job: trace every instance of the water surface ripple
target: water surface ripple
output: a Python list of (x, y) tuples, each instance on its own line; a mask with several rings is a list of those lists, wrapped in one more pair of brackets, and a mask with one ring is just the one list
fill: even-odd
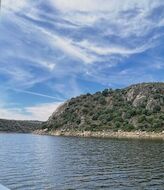
[(142, 189), (155, 190), (163, 190), (164, 184), (164, 142), (151, 140), (129, 140), (107, 139), (84, 138), (68, 137), (62, 137), (40, 136), (28, 134), (0, 134), (0, 182), (12, 190), (92, 190), (106, 189), (129, 190), (138, 190)]

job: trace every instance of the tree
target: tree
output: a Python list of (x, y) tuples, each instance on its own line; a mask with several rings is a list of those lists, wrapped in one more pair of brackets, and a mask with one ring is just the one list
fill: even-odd
[(104, 96), (107, 96), (108, 94), (108, 89), (104, 89), (102, 92), (103, 97)]

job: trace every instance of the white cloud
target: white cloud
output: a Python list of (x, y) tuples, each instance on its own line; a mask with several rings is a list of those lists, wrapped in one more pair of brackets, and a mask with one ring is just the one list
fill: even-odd
[[(147, 13), (152, 9), (159, 5), (164, 4), (161, 0), (141, 0), (143, 1), (135, 0), (86, 0), (80, 1), (82, 0), (49, 0), (53, 6), (62, 12), (63, 14), (62, 16), (67, 19), (78, 24), (92, 24), (101, 19), (106, 19), (110, 22), (111, 20), (117, 22), (117, 20), (120, 16), (119, 14), (124, 11), (129, 11), (139, 10), (143, 17), (145, 13)], [(130, 19), (129, 22), (131, 22)]]
[(27, 113), (30, 113), (32, 118), (35, 119), (33, 118), (37, 118), (37, 120), (44, 120), (44, 121), (48, 119), (51, 115), (58, 107), (59, 106), (63, 103), (62, 102), (58, 103), (60, 102), (56, 102), (52, 103), (42, 104), (36, 106), (30, 107), (25, 108), (25, 111), (26, 109)]
[[(110, 56), (113, 54), (118, 54), (122, 56), (126, 55), (130, 55), (144, 52), (153, 46), (154, 41), (149, 44), (149, 40), (143, 41), (138, 41), (140, 37), (141, 37), (147, 34), (155, 28), (159, 26), (158, 22), (154, 23), (154, 22), (148, 19), (150, 12), (156, 7), (160, 6), (164, 3), (160, 0), (141, 0), (143, 1), (133, 0), (134, 1), (128, 0), (119, 1), (113, 0), (108, 1), (106, 0), (69, 0), (71, 1), (63, 0), (50, 0), (51, 4), (56, 8), (61, 11), (60, 17), (75, 24), (80, 27), (84, 27), (87, 25), (94, 27), (99, 31), (103, 27), (104, 31), (100, 33), (93, 39), (88, 39), (84, 37), (83, 41), (79, 42), (75, 41), (72, 36), (72, 39), (54, 39), (55, 44), (59, 46), (62, 50), (66, 52), (73, 57), (78, 57), (86, 63), (92, 63), (95, 61), (101, 61), (100, 55), (105, 55)], [(105, 36), (110, 36), (112, 35), (116, 36), (122, 39), (127, 38), (127, 43), (123, 42), (121, 46), (113, 43), (109, 45), (105, 46), (101, 40)], [(135, 14), (129, 17), (128, 14)], [(134, 37), (131, 39), (132, 35)]]
[(53, 71), (55, 67), (55, 64), (54, 63), (50, 63), (45, 61), (41, 62), (40, 63), (40, 64), (51, 71)]
[(0, 72), (2, 72), (9, 76), (10, 76), (13, 81), (21, 81), (23, 82), (25, 80), (31, 80), (33, 78), (31, 74), (28, 70), (25, 70), (20, 67), (15, 66), (11, 68), (12, 67), (8, 67), (8, 68), (2, 66), (0, 69)]
[(32, 62), (32, 65), (38, 67), (42, 67), (47, 70), (51, 72), (52, 71), (55, 69), (56, 65), (57, 64), (53, 63), (53, 60), (49, 60), (48, 57), (46, 61), (46, 58), (41, 58), (43, 59), (39, 58), (36, 58), (36, 56), (34, 60), (32, 57), (28, 56), (24, 57), (22, 56), (18, 57), (21, 58), (22, 60), (22, 58), (31, 62)]
[(103, 11), (112, 11), (112, 12), (120, 10), (125, 10), (129, 9), (133, 7), (138, 8), (144, 8), (148, 9), (154, 6), (159, 2), (162, 2), (158, 0), (153, 1), (151, 0), (144, 0), (140, 1), (136, 0), (121, 0), (123, 1), (117, 0), (82, 0), (84, 1), (78, 0), (50, 0), (51, 3), (60, 10), (64, 12), (75, 11), (84, 11), (88, 12)]
[(1, 5), (2, 11), (4, 9), (12, 11), (19, 11), (23, 9), (29, 5), (29, 1), (31, 0), (26, 1), (28, 0), (2, 0)]
[(38, 27), (38, 28), (41, 32), (47, 36), (47, 40), (48, 39), (50, 44), (64, 52), (65, 54), (69, 55), (74, 58), (82, 60), (85, 63), (91, 63), (96, 60), (96, 57), (86, 52), (78, 46), (76, 42), (69, 38), (64, 37), (60, 37), (60, 36), (44, 29)]
[(3, 83), (3, 88), (21, 88), (26, 89), (24, 88), (29, 88), (39, 83), (42, 83), (48, 80), (53, 77), (51, 75), (39, 76), (38, 76), (33, 72), (30, 71), (30, 69), (22, 67), (22, 66), (15, 64), (14, 67), (10, 67), (13, 65), (2, 65), (0, 69), (0, 73), (6, 76), (7, 76), (7, 81), (6, 79)]
[(122, 55), (122, 56), (135, 54), (140, 53), (145, 51), (153, 46), (151, 42), (148, 42), (142, 45), (138, 46), (137, 46), (134, 48), (130, 48), (122, 46), (118, 46), (117, 44), (113, 44), (106, 46), (102, 46), (102, 44), (97, 44), (97, 46), (94, 42), (85, 40), (83, 41), (77, 42), (72, 39), (64, 37), (60, 37), (60, 36), (51, 32), (47, 31), (44, 29), (38, 27), (38, 31), (39, 30), (44, 34), (46, 35), (48, 40), (49, 40), (49, 43), (58, 48), (66, 54), (70, 55), (71, 57), (80, 59), (82, 61), (87, 64), (92, 63), (95, 61), (101, 61), (101, 57), (100, 59), (99, 55), (107, 55), (112, 56), (110, 55), (117, 54)]
[[(104, 34), (108, 35), (113, 34), (117, 36), (123, 37), (127, 37), (131, 35), (142, 36), (153, 28), (155, 28), (163, 23), (160, 21), (155, 23), (147, 20), (147, 18), (150, 13), (154, 8), (164, 5), (164, 1), (158, 0), (141, 0), (143, 1), (135, 0), (109, 0), (111, 1), (105, 0), (82, 0), (84, 1), (78, 0), (50, 0), (51, 4), (56, 8), (61, 11), (61, 17), (82, 27), (87, 25), (92, 26), (95, 24), (99, 24), (99, 27), (105, 28)], [(127, 11), (129, 11), (135, 15), (126, 17), (128, 14), (128, 12), (126, 16), (122, 15)], [(116, 26), (118, 30), (114, 30), (109, 24)], [(137, 10), (136, 15), (135, 14)], [(103, 25), (102, 23), (103, 20)]]
[[(80, 60), (84, 63), (91, 63), (95, 61), (97, 61), (98, 58), (90, 53), (83, 50), (82, 48), (78, 47), (78, 43), (74, 41), (74, 39), (73, 38), (69, 38), (65, 36), (61, 36), (58, 34), (40, 26), (35, 25), (29, 21), (23, 19), (14, 15), (13, 17), (14, 19), (13, 23), (17, 25), (17, 27), (21, 27), (20, 28), (23, 33), (32, 35), (36, 37), (37, 39), (37, 42), (42, 44), (46, 47), (49, 47), (54, 49), (54, 51), (59, 50), (61, 51), (68, 56), (76, 60)], [(42, 55), (38, 56), (34, 54), (35, 58), (33, 60), (33, 58), (29, 53), (34, 53), (29, 50), (23, 49), (25, 48), (20, 48), (15, 51), (20, 52), (19, 53), (19, 56), (17, 55), (18, 58), (23, 58), (27, 60), (32, 61), (37, 64), (41, 66), (46, 68), (51, 71), (55, 69), (55, 63), (52, 63), (49, 58), (43, 58)], [(14, 51), (10, 51), (8, 56), (12, 56), (16, 54)], [(31, 38), (31, 40), (36, 40), (36, 39)], [(19, 40), (18, 38), (19, 43), (23, 43)], [(25, 44), (21, 44), (22, 47)]]
[(23, 120), (33, 120), (46, 121), (57, 108), (58, 106), (62, 104), (62, 102), (54, 102), (50, 103), (46, 103), (34, 106), (28, 107), (22, 108), (24, 109), (18, 108), (13, 109), (5, 108), (0, 107), (0, 114), (1, 118), (6, 119)]
[(150, 43), (145, 44), (140, 47), (132, 48), (127, 48), (123, 46), (122, 47), (120, 46), (114, 45), (116, 44), (111, 44), (110, 46), (106, 47), (96, 45), (87, 41), (82, 41), (84, 42), (79, 43), (80, 46), (87, 49), (87, 50), (100, 55), (106, 55), (119, 54), (123, 56), (124, 55), (128, 55), (135, 54), (143, 52), (152, 47), (152, 44)]
[[(140, 36), (141, 35), (145, 34), (146, 31), (150, 31), (154, 27), (153, 23), (149, 22), (145, 19), (150, 10), (162, 2), (159, 0), (150, 2), (150, 0), (137, 1), (137, 0), (132, 1), (128, 0), (120, 1), (110, 0), (112, 1), (102, 0), (86, 0), (82, 1), (78, 0), (69, 0), (71, 1), (63, 0), (50, 0), (51, 4), (52, 4), (62, 12), (59, 16), (60, 18), (64, 18), (76, 24), (81, 24), (81, 26), (85, 26), (87, 24), (92, 24), (99, 21), (100, 29), (101, 27), (101, 19), (106, 20), (103, 23), (103, 27), (106, 27), (104, 31), (101, 35), (108, 35), (112, 34), (117, 35), (120, 37), (128, 37), (133, 34)], [(50, 31), (49, 29), (38, 26), (31, 22), (19, 17), (15, 16), (14, 22), (18, 24), (22, 31), (31, 35), (33, 34), (41, 39), (45, 42), (45, 45), (61, 51), (66, 55), (76, 60), (80, 60), (84, 63), (90, 63), (97, 62), (102, 60), (101, 55), (106, 55), (111, 56), (112, 54), (129, 55), (142, 52), (152, 47), (150, 46), (152, 45), (144, 43), (140, 44), (136, 44), (135, 48), (127, 47), (126, 48), (126, 44), (121, 46), (121, 47), (116, 44), (112, 44), (105, 47), (97, 37), (93, 42), (93, 39), (89, 41), (84, 40), (77, 42), (73, 36), (69, 37), (60, 35), (55, 32)], [(133, 10), (134, 9), (141, 9), (135, 18), (128, 19), (120, 16), (120, 11)], [(41, 66), (46, 68), (50, 71), (53, 71), (55, 67), (55, 64), (48, 60), (38, 61), (37, 59), (36, 63)], [(39, 16), (39, 9), (33, 7), (32, 11), (28, 11), (27, 15), (31, 14), (31, 18), (36, 18), (42, 20)], [(115, 33), (114, 29), (107, 24), (111, 23), (117, 26), (119, 32)], [(16, 3), (16, 7), (26, 6), (24, 5), (20, 5)], [(127, 42), (130, 44), (133, 42)], [(68, 22), (66, 25), (68, 26)]]
[[(112, 73), (111, 67), (115, 66), (122, 62), (125, 56), (130, 57), (131, 55), (141, 53), (156, 45), (157, 38), (153, 37), (151, 32), (164, 25), (163, 19), (155, 22), (148, 17), (153, 9), (158, 6), (164, 4), (162, 0), (76, 0), (48, 0), (46, 3), (50, 2), (59, 11), (48, 12), (43, 9), (39, 8), (41, 4), (46, 1), (41, 0), (37, 1), (27, 0), (2, 0), (2, 9), (8, 12), (2, 12), (2, 23), (6, 23), (0, 28), (2, 28), (0, 41), (5, 44), (1, 46), (1, 64), (0, 73), (5, 74), (7, 82), (5, 81), (2, 86), (6, 86), (12, 88), (20, 88), (25, 90), (18, 90), (19, 92), (47, 98), (58, 99), (55, 97), (26, 90), (38, 83), (42, 83), (52, 90), (68, 97), (80, 94), (82, 90), (77, 81), (78, 75), (80, 73), (79, 77), (105, 85), (112, 82), (116, 83), (123, 81), (127, 83), (131, 80), (136, 81), (141, 78), (135, 74), (136, 70), (132, 75), (128, 73), (126, 69), (121, 72), (116, 72)], [(24, 109), (9, 109), (1, 108), (0, 113), (2, 117), (22, 119), (42, 119), (47, 117), (48, 108), (53, 112), (50, 104), (36, 105), (38, 106), (26, 107)], [(163, 64), (159, 63), (153, 66), (159, 69), (163, 68)], [(149, 37), (141, 38), (150, 33)], [(86, 65), (80, 64), (85, 62)], [(9, 31), (9, 27), (11, 23), (11, 27)], [(148, 80), (151, 76), (147, 76)], [(71, 62), (69, 60), (76, 60)], [(88, 77), (82, 76), (84, 74)], [(74, 77), (72, 81), (69, 80)], [(73, 64), (76, 64), (74, 68)], [(21, 14), (16, 14), (18, 12)]]

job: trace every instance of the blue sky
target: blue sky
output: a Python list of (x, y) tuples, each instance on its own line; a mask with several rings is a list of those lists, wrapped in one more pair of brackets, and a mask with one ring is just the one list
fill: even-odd
[(164, 0), (82, 0), (6, 0), (2, 1), (0, 17), (0, 118), (17, 119), (31, 119), (46, 120), (59, 104), (72, 97), (88, 92), (92, 93), (107, 88), (119, 88), (127, 86), (134, 83), (158, 81), (164, 81)]

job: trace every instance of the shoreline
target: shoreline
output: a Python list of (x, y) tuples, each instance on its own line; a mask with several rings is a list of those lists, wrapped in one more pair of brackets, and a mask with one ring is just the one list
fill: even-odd
[(60, 131), (62, 130), (50, 131), (49, 132), (46, 130), (37, 130), (33, 132), (33, 134), (44, 135), (58, 136), (75, 137), (83, 137), (88, 138), (86, 137), (104, 138), (110, 138), (127, 139), (155, 139), (164, 140), (164, 132), (157, 133), (155, 132), (148, 132), (140, 131), (128, 132), (120, 131), (116, 132), (110, 131), (112, 132), (98, 131), (95, 132), (91, 131)]

